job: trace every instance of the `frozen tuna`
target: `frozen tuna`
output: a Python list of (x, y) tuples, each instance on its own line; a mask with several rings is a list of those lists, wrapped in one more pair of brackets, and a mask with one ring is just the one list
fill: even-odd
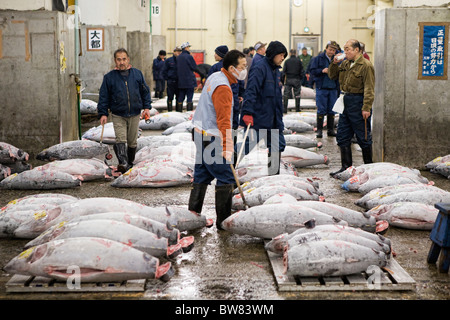
[(44, 161), (49, 161), (81, 158), (88, 159), (93, 158), (97, 156), (108, 154), (109, 152), (108, 146), (104, 144), (103, 145), (95, 141), (87, 140), (75, 140), (61, 143), (50, 147), (40, 152), (36, 157), (36, 159)]
[(155, 257), (162, 257), (173, 258), (182, 253), (181, 244), (169, 245), (168, 238), (160, 237), (155, 234), (135, 226), (123, 222), (112, 220), (100, 220), (89, 220), (74, 222), (62, 222), (48, 229), (31, 241), (26, 244), (24, 248), (29, 248), (35, 246), (51, 241), (79, 237), (97, 237), (116, 241), (147, 253)]
[(81, 282), (115, 282), (136, 279), (159, 279), (166, 282), (173, 276), (174, 272), (170, 262), (160, 266), (159, 259), (139, 250), (118, 242), (100, 238), (81, 237), (48, 242), (38, 246), (27, 249), (11, 260), (3, 269), (7, 272), (13, 274), (48, 277), (59, 280), (66, 281), (74, 277), (74, 271), (79, 271), (78, 275)]
[(287, 145), (285, 149), (281, 154), (281, 159), (285, 161), (293, 164), (296, 168), (323, 164), (328, 165), (330, 159), (325, 155), (318, 154), (318, 153), (299, 148), (288, 146)]
[(0, 181), (1, 181), (10, 175), (11, 175), (11, 169), (8, 167), (1, 164), (0, 165)]
[(434, 186), (419, 184), (419, 188), (415, 189), (408, 183), (403, 191), (400, 185), (390, 189), (387, 194), (383, 192), (383, 188), (375, 189), (370, 192), (360, 199), (356, 200), (355, 204), (367, 209), (371, 209), (379, 205), (388, 204), (392, 204), (398, 202), (418, 202), (430, 205), (440, 202), (450, 202), (450, 193), (444, 190)]
[(292, 134), (290, 135), (285, 135), (285, 141), (287, 146), (290, 146), (304, 149), (311, 148), (321, 148), (322, 146), (322, 142), (317, 142), (319, 141), (310, 138), (303, 135), (297, 134)]
[(441, 156), (437, 157), (427, 163), (425, 166), (428, 169), (433, 169), (439, 165), (448, 162), (450, 162), (450, 154), (447, 155), (443, 156)]
[(40, 170), (44, 171), (46, 170), (62, 172), (69, 174), (78, 179), (82, 181), (102, 180), (107, 179), (112, 179), (112, 169), (105, 164), (105, 163), (98, 159), (92, 158), (94, 159), (73, 159), (59, 160), (53, 161), (44, 165), (36, 167), (32, 170)]
[(384, 220), (388, 221), (390, 225), (402, 228), (420, 230), (432, 230), (439, 212), (439, 210), (432, 205), (415, 202), (398, 202), (393, 204), (380, 205), (368, 211), (367, 213), (373, 215), (378, 220)]
[(327, 202), (311, 201), (302, 201), (297, 204), (304, 206), (314, 209), (332, 216), (339, 219), (343, 220), (347, 222), (349, 226), (362, 229), (369, 232), (375, 232), (376, 228), (376, 219), (369, 214), (365, 212), (362, 213), (358, 211), (354, 210), (338, 205)]
[(12, 164), (18, 161), (28, 161), (29, 158), (29, 154), (21, 149), (18, 148), (12, 145), (5, 142), (0, 142), (0, 164)]
[(142, 187), (153, 188), (177, 186), (187, 184), (192, 182), (193, 176), (192, 170), (185, 166), (183, 171), (179, 165), (173, 166), (166, 162), (151, 162), (149, 161), (144, 164), (132, 168), (120, 176), (111, 183), (111, 186), (116, 187)]
[[(114, 144), (116, 140), (116, 137), (113, 124), (112, 122), (109, 122), (104, 125), (104, 129), (102, 125), (100, 125), (89, 129), (82, 135), (82, 139), (84, 139), (98, 142), (102, 142), (108, 144)], [(102, 134), (102, 130), (103, 132), (103, 137)]]
[(141, 120), (139, 124), (139, 128), (145, 130), (165, 130), (178, 124), (184, 122), (188, 120), (187, 116), (182, 113), (178, 112), (168, 112), (166, 113), (160, 113), (150, 117), (149, 121)]
[(0, 182), (0, 189), (25, 190), (43, 190), (60, 189), (75, 188), (81, 186), (81, 181), (69, 174), (63, 172), (44, 170), (46, 171), (38, 170), (29, 170), (21, 173), (12, 175)]
[(243, 211), (238, 211), (223, 221), (222, 225), (224, 229), (237, 234), (244, 234), (262, 238), (271, 239), (283, 233), (290, 233), (300, 228), (304, 228), (309, 225), (332, 224), (347, 225), (347, 222), (338, 219), (313, 209), (293, 204), (272, 204), (268, 205), (256, 206)]
[[(297, 200), (305, 200), (324, 201), (324, 197), (317, 194), (311, 193), (303, 189), (297, 188), (293, 186), (265, 186), (261, 187), (248, 189), (243, 192), (247, 205), (251, 207), (261, 205), (267, 200), (271, 197), (276, 195), (287, 194), (293, 196)], [(242, 199), (240, 193), (233, 196), (232, 201), (232, 208), (236, 210), (245, 209), (245, 206)]]
[(142, 216), (136, 214), (132, 214), (123, 212), (107, 212), (101, 213), (87, 215), (76, 218), (69, 221), (74, 222), (94, 220), (112, 220), (121, 222), (129, 224), (140, 228), (155, 234), (157, 234), (168, 239), (171, 245), (179, 243), (180, 237), (180, 231), (158, 221)]
[(301, 120), (289, 119), (283, 119), (284, 126), (285, 128), (297, 133), (302, 133), (311, 131), (311, 133), (314, 129), (313, 125)]
[(312, 232), (321, 233), (319, 232), (331, 233), (329, 232), (339, 233), (343, 233), (341, 232), (352, 234), (359, 237), (363, 237), (376, 242), (381, 243), (391, 248), (391, 240), (381, 235), (365, 231), (361, 229), (348, 226), (338, 225), (334, 224), (324, 224), (322, 225), (313, 226), (310, 228), (300, 228), (291, 233), (284, 233), (279, 235), (275, 237), (265, 245), (265, 249), (278, 254), (282, 254), (285, 247), (290, 239), (299, 235), (306, 234)]
[(177, 124), (174, 126), (170, 127), (163, 132), (162, 131), (162, 135), (170, 135), (180, 133), (187, 133), (191, 134), (194, 127), (194, 126), (191, 120), (189, 120)]
[(339, 276), (352, 274), (366, 271), (369, 266), (375, 266), (382, 267), (386, 266), (388, 260), (386, 254), (358, 244), (337, 240), (323, 240), (310, 242), (287, 249), (284, 254), (283, 261), (285, 268), (285, 272), (290, 275), (309, 276)]

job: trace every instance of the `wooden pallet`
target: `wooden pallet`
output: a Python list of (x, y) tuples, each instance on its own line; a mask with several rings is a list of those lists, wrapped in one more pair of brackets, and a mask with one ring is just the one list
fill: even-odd
[(284, 271), (282, 256), (266, 251), (270, 260), (279, 291), (358, 291), (381, 290), (396, 291), (415, 290), (415, 281), (392, 257), (385, 268), (375, 276), (368, 275), (364, 272), (345, 276), (323, 277), (304, 277), (287, 275), (283, 273)]
[(68, 292), (74, 293), (83, 292), (143, 292), (145, 289), (146, 279), (132, 280), (121, 282), (86, 283), (80, 283), (79, 288), (71, 288), (64, 282), (44, 277), (39, 277), (19, 275), (15, 275), (6, 283), (6, 293), (52, 293), (59, 292), (57, 293)]

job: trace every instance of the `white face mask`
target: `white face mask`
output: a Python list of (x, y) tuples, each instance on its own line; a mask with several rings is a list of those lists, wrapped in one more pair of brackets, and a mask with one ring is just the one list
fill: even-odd
[(238, 80), (245, 80), (245, 79), (247, 75), (247, 69), (242, 69), (244, 70), (240, 71), (239, 70), (235, 68), (235, 70), (236, 70), (238, 74), (236, 75), (234, 72), (233, 74), (236, 78)]

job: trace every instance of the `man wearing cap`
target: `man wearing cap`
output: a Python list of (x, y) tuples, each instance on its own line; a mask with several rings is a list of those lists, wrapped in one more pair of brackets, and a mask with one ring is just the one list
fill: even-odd
[(324, 51), (322, 52), (311, 61), (310, 69), (310, 73), (313, 77), (316, 85), (317, 124), (317, 138), (322, 138), (323, 126), (325, 116), (327, 116), (327, 136), (336, 136), (334, 129), (334, 121), (335, 113), (332, 109), (338, 97), (339, 83), (337, 79), (333, 80), (328, 77), (328, 68), (339, 47), (335, 41), (329, 41)]
[(173, 56), (167, 59), (164, 66), (163, 71), (163, 77), (167, 82), (167, 107), (169, 112), (173, 111), (173, 105), (172, 100), (173, 102), (174, 96), (178, 98), (178, 86), (177, 63), (177, 58), (181, 53), (181, 48), (177, 47), (173, 49)]
[(163, 70), (165, 63), (166, 51), (164, 50), (160, 50), (158, 55), (153, 61), (152, 72), (153, 70), (153, 78), (155, 82), (155, 98), (163, 98), (163, 94), (165, 89), (165, 82), (163, 74)]
[[(256, 133), (256, 136), (250, 133), (249, 138), (253, 135), (253, 140), (247, 139), (245, 142), (245, 154), (248, 154), (251, 150), (260, 140), (264, 140), (265, 144), (269, 150), (268, 169), (269, 175), (279, 174), (280, 166), (281, 152), (284, 151), (286, 145), (283, 133), (284, 129), (283, 119), (282, 85), (281, 78), (280, 67), (287, 55), (287, 49), (280, 41), (272, 41), (267, 48), (266, 55), (258, 64), (253, 64), (252, 71), (249, 76), (240, 118), (240, 125), (246, 127), (250, 124)], [(236, 151), (240, 151), (240, 146), (236, 146)]]
[(201, 213), (206, 191), (209, 184), (216, 178), (215, 195), (215, 209), (217, 216), (216, 225), (218, 229), (222, 229), (221, 222), (231, 215), (232, 196), (235, 180), (231, 166), (234, 152), (232, 136), (232, 119), (233, 95), (230, 84), (235, 83), (245, 75), (246, 61), (243, 53), (237, 50), (231, 50), (224, 56), (222, 69), (218, 72), (213, 73), (206, 81), (199, 100), (192, 122), (194, 126), (193, 135), (197, 151), (194, 172), (194, 178), (189, 199), (188, 209), (199, 214)]
[(333, 176), (338, 173), (343, 171), (352, 165), (351, 139), (355, 134), (362, 151), (363, 160), (365, 164), (372, 163), (372, 145), (371, 124), (372, 106), (374, 99), (375, 78), (373, 65), (370, 61), (364, 58), (360, 42), (354, 39), (349, 39), (344, 47), (344, 50), (346, 59), (340, 64), (336, 56), (329, 68), (329, 77), (332, 79), (339, 79), (340, 87), (344, 95), (344, 108), (343, 113), (339, 115), (339, 120), (337, 136), (337, 143), (340, 149), (342, 169), (329, 174)]
[[(263, 43), (259, 41), (255, 44), (254, 48), (256, 52), (257, 53), (253, 56), (252, 67), (257, 64), (257, 63), (263, 59), (266, 53), (266, 47), (267, 43)], [(252, 69), (251, 67), (250, 70)]]
[(196, 78), (194, 73), (197, 69), (196, 63), (190, 52), (190, 46), (189, 42), (186, 42), (181, 45), (182, 52), (177, 58), (177, 65), (178, 87), (179, 93), (177, 99), (176, 111), (182, 112), (183, 108), (183, 102), (186, 97), (187, 103), (186, 107), (187, 111), (193, 111), (193, 99), (194, 89), (196, 86)]

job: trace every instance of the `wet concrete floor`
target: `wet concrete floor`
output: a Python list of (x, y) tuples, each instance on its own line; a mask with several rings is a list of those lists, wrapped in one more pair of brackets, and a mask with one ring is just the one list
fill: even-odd
[[(136, 300), (144, 299), (155, 300), (282, 300), (314, 299), (323, 300), (389, 300), (393, 299), (412, 300), (448, 300), (450, 296), (450, 275), (439, 273), (435, 265), (429, 265), (426, 260), (431, 243), (428, 231), (420, 231), (408, 230), (391, 227), (384, 236), (391, 238), (396, 260), (416, 282), (414, 289), (407, 291), (382, 291), (378, 290), (353, 292), (279, 292), (269, 260), (264, 248), (263, 240), (249, 236), (236, 235), (223, 231), (217, 231), (215, 226), (188, 233), (196, 238), (193, 250), (178, 257), (173, 262), (177, 274), (167, 283), (153, 280), (148, 281), (145, 292), (139, 293), (6, 293), (5, 285), (12, 276), (0, 271), (0, 300), (17, 299), (45, 300), (49, 299), (88, 300), (94, 299), (107, 300), (111, 299)], [(55, 190), (50, 192), (63, 193), (83, 198), (94, 197), (115, 197), (127, 199), (152, 206), (171, 205), (187, 205), (190, 191), (189, 186), (166, 188), (115, 188), (110, 186), (110, 182), (86, 182), (78, 189)], [(334, 138), (323, 135), (323, 148), (318, 152), (327, 155), (330, 159), (330, 164), (298, 169), (300, 177), (316, 177), (327, 201), (360, 211), (363, 210), (352, 203), (362, 195), (355, 193), (348, 193), (341, 189), (339, 181), (330, 177), (329, 172), (340, 168), (340, 155)], [(0, 239), (0, 266), (4, 266), (7, 262), (21, 252), (23, 246), (28, 240)], [(0, 207), (12, 200), (31, 194), (41, 193), (37, 191), (14, 191), (2, 190), (0, 194)], [(208, 218), (215, 219), (214, 202), (214, 187), (210, 186), (207, 192), (203, 212)], [(441, 188), (450, 191), (450, 180), (425, 170), (421, 173)], [(354, 166), (362, 164), (361, 152), (353, 145)], [(161, 131), (146, 131), (143, 135), (160, 134)], [(94, 122), (83, 125), (88, 129), (98, 123)], [(315, 137), (315, 133), (309, 133), (305, 136)]]

